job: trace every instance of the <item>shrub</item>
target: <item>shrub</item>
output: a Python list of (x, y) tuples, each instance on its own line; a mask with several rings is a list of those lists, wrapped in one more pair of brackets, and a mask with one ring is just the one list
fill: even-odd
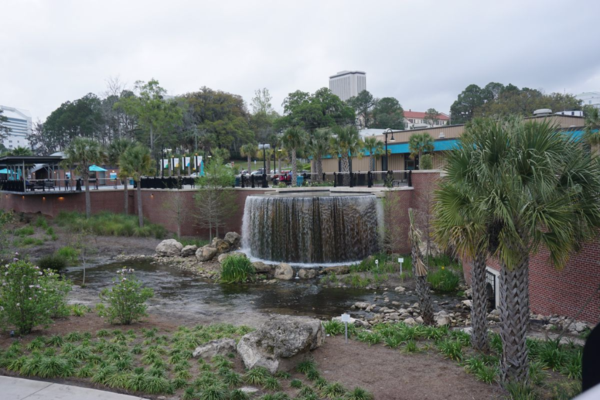
[(458, 275), (452, 271), (449, 270), (442, 266), (441, 269), (428, 275), (428, 280), (434, 290), (445, 292), (452, 292), (456, 290), (458, 286), (460, 279)]
[(333, 336), (344, 333), (345, 331), (345, 325), (341, 322), (336, 320), (332, 320), (324, 323), (324, 329), (326, 333), (331, 335)]
[(16, 229), (14, 233), (17, 236), (30, 236), (34, 234), (35, 232), (33, 227), (27, 226), (19, 229)]
[(63, 256), (57, 255), (46, 255), (40, 259), (38, 263), (41, 269), (49, 269), (53, 270), (57, 272), (62, 270), (66, 268), (67, 264), (67, 260)]
[(114, 279), (114, 286), (109, 289), (105, 289), (101, 292), (100, 297), (102, 301), (108, 303), (105, 307), (99, 310), (99, 315), (107, 317), (110, 323), (118, 323), (127, 325), (142, 318), (146, 313), (147, 306), (145, 302), (154, 295), (152, 289), (147, 288), (143, 288), (141, 282), (136, 279), (133, 275), (126, 276), (134, 270), (124, 268), (119, 271), (120, 277)]
[(65, 300), (66, 296), (70, 290), (70, 284), (65, 281), (59, 281), (57, 275), (51, 270), (43, 271), (29, 262), (16, 260), (12, 263), (4, 266), (3, 270), (4, 274), (0, 274), (0, 321), (4, 321), (8, 326), (14, 326), (20, 334), (27, 334), (36, 326), (51, 324), (51, 317), (64, 314), (65, 309), (68, 313)]
[(138, 217), (134, 215), (115, 214), (108, 212), (103, 212), (95, 214), (88, 219), (84, 214), (76, 212), (60, 212), (56, 219), (56, 223), (61, 226), (65, 227), (72, 232), (91, 232), (96, 235), (111, 236), (135, 236), (146, 237), (153, 236), (160, 239), (166, 236), (166, 229), (161, 225), (145, 222), (143, 229), (138, 226)]
[(55, 254), (57, 256), (63, 257), (66, 261), (68, 263), (72, 265), (74, 265), (78, 263), (79, 259), (79, 250), (76, 249), (70, 246), (64, 246), (57, 250)]
[(224, 260), (222, 268), (221, 279), (222, 283), (242, 283), (249, 280), (252, 281), (255, 279), (255, 269), (251, 262), (246, 256), (233, 254), (229, 256)]
[(48, 223), (45, 217), (41, 216), (38, 216), (34, 224), (36, 227), (46, 229), (48, 228)]

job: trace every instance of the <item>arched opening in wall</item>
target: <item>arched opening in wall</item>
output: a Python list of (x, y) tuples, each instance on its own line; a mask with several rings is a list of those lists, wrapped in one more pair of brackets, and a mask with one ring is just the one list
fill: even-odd
[(487, 310), (489, 312), (492, 310), (496, 309), (499, 303), (499, 278), (500, 272), (488, 266), (486, 269), (486, 288)]

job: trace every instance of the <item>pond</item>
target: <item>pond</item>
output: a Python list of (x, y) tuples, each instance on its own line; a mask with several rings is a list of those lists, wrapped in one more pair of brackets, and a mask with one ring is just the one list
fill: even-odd
[[(170, 315), (185, 315), (189, 317), (215, 317), (215, 320), (231, 320), (245, 323), (256, 318), (257, 314), (275, 313), (280, 314), (310, 316), (327, 319), (350, 311), (350, 307), (357, 302), (375, 303), (375, 297), (380, 296), (378, 303), (382, 303), (383, 291), (342, 288), (329, 288), (318, 285), (313, 281), (282, 281), (275, 284), (256, 284), (234, 285), (221, 284), (202, 279), (188, 272), (169, 266), (152, 264), (148, 261), (142, 262), (119, 262), (86, 269), (86, 289), (76, 290), (71, 296), (71, 302), (91, 304), (98, 302), (98, 294), (103, 288), (110, 287), (117, 271), (124, 266), (134, 268), (136, 277), (142, 281), (145, 286), (154, 289), (155, 297), (149, 301), (149, 311)], [(385, 295), (391, 301), (407, 302), (412, 303), (418, 301), (414, 294), (402, 294), (391, 291)], [(67, 276), (75, 284), (81, 284), (83, 272), (81, 266), (68, 269)], [(435, 295), (435, 300), (450, 300), (451, 297)], [(363, 313), (353, 310), (352, 315)]]

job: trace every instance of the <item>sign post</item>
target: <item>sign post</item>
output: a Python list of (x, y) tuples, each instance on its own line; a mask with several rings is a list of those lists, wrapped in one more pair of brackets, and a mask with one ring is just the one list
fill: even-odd
[(341, 321), (344, 323), (345, 327), (345, 338), (346, 344), (348, 341), (348, 323), (350, 320), (350, 315), (346, 313), (343, 313), (341, 317)]
[(376, 269), (379, 274), (379, 260), (377, 259), (376, 260), (375, 259)]
[(400, 265), (400, 276), (403, 283), (403, 263), (404, 259), (402, 258), (398, 258), (398, 261)]

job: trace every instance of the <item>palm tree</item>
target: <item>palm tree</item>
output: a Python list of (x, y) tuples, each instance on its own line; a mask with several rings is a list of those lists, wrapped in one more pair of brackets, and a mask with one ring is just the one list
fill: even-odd
[(364, 140), (364, 144), (365, 148), (369, 153), (369, 171), (373, 171), (376, 167), (376, 159), (378, 155), (384, 154), (384, 143), (376, 139), (376, 137), (369, 137)]
[(296, 152), (304, 146), (306, 142), (307, 136), (306, 132), (302, 129), (298, 127), (291, 127), (286, 130), (283, 134), (282, 138), (282, 143), (285, 148), (291, 152), (292, 172), (292, 186), (295, 186), (296, 182), (297, 168)]
[(240, 147), (240, 149), (241, 155), (247, 157), (248, 169), (248, 173), (252, 172), (251, 171), (251, 165), (252, 157), (255, 157), (258, 151), (258, 147), (253, 143), (248, 143)]
[(584, 137), (587, 143), (594, 149), (600, 145), (600, 109), (593, 107), (586, 107), (585, 125), (584, 132)]
[(33, 156), (34, 154), (32, 150), (26, 147), (18, 146), (17, 147), (13, 149), (8, 151), (5, 155), (8, 156)]
[(342, 161), (342, 172), (345, 173), (344, 178), (344, 185), (348, 186), (350, 182), (350, 174), (349, 176), (350, 169), (349, 160), (355, 153), (359, 158), (363, 156), (360, 152), (364, 147), (363, 142), (356, 127), (352, 125), (343, 127), (337, 126), (333, 129), (334, 136), (332, 140), (332, 150), (340, 156)]
[(409, 149), (411, 158), (414, 159), (418, 157), (419, 163), (423, 154), (423, 153), (432, 152), (434, 149), (434, 141), (430, 134), (426, 132), (420, 134), (413, 134), (409, 139)]
[(139, 226), (144, 227), (141, 189), (141, 177), (151, 175), (154, 173), (153, 162), (148, 148), (140, 144), (137, 144), (128, 148), (120, 157), (120, 165), (124, 173), (133, 178), (137, 183), (137, 200), (138, 212)]
[(413, 273), (415, 277), (416, 285), (415, 291), (416, 291), (419, 298), (419, 302), (421, 310), (421, 315), (425, 325), (432, 325), (436, 322), (434, 321), (433, 306), (430, 294), (430, 288), (427, 279), (427, 268), (423, 260), (423, 256), (420, 249), (422, 241), (421, 238), (421, 233), (416, 226), (414, 219), (414, 214), (412, 209), (409, 209), (409, 233), (411, 245), (411, 254), (413, 269)]
[(322, 158), (330, 151), (332, 134), (330, 128), (320, 128), (313, 132), (309, 139), (308, 146), (309, 153), (312, 157), (315, 164), (315, 171), (316, 177), (315, 181), (320, 182), (322, 179), (323, 168), (322, 167)]
[[(526, 335), (529, 319), (529, 257), (541, 248), (545, 248), (555, 266), (563, 267), (571, 252), (578, 249), (581, 243), (594, 237), (600, 224), (600, 163), (588, 152), (584, 152), (582, 140), (565, 135), (547, 121), (540, 122), (534, 121), (524, 122), (520, 119), (497, 120), (493, 119), (474, 119), (469, 128), (473, 136), (467, 134), (460, 147), (468, 148), (468, 156), (460, 167), (469, 180), (477, 179), (479, 188), (472, 194), (473, 208), (479, 217), (466, 216), (468, 220), (476, 220), (479, 227), (472, 230), (477, 234), (483, 225), (490, 255), (498, 259), (501, 267), (500, 284), (500, 312), (503, 349), (501, 368), (504, 381), (526, 382), (528, 378)], [(476, 242), (472, 247), (478, 249)]]
[(79, 137), (73, 140), (65, 152), (66, 162), (70, 165), (77, 165), (76, 170), (84, 181), (85, 185), (86, 216), (88, 219), (91, 215), (91, 206), (89, 182), (90, 175), (89, 170), (90, 166), (104, 162), (106, 155), (99, 143), (91, 139)]
[(108, 154), (109, 163), (118, 167), (119, 171), (118, 175), (119, 179), (123, 180), (124, 186), (124, 213), (128, 215), (128, 182), (129, 176), (127, 176), (126, 172), (120, 168), (120, 157), (132, 144), (129, 140), (123, 139), (117, 139), (111, 143), (109, 147)]

